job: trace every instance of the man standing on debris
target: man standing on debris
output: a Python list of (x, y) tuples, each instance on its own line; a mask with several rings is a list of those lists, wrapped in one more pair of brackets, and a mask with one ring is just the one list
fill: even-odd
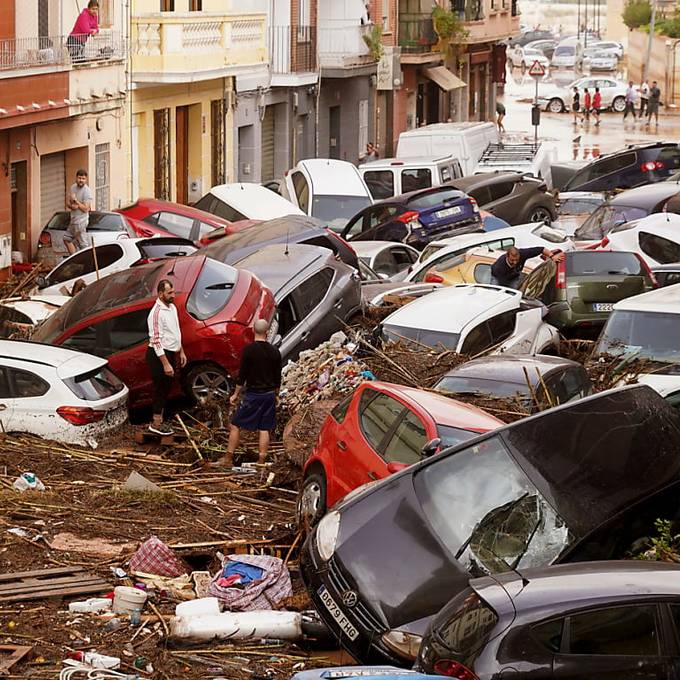
[(65, 206), (70, 210), (70, 222), (63, 239), (69, 255), (88, 247), (87, 230), (89, 222), (89, 215), (93, 198), (92, 192), (87, 184), (88, 174), (84, 168), (76, 171), (76, 182), (71, 186), (69, 195)]
[(555, 262), (560, 262), (564, 260), (564, 253), (557, 251), (553, 252), (546, 248), (540, 247), (518, 249), (514, 246), (509, 248), (505, 254), (501, 255), (491, 267), (491, 284), (517, 289), (522, 281), (522, 270), (527, 260), (542, 254), (546, 259), (550, 258)]
[(148, 317), (149, 346), (146, 353), (146, 360), (150, 370), (154, 387), (154, 396), (152, 408), (153, 418), (148, 430), (155, 434), (165, 436), (173, 434), (173, 428), (168, 424), (163, 422), (164, 409), (170, 392), (177, 367), (176, 355), (179, 355), (179, 368), (185, 367), (187, 361), (181, 342), (181, 331), (176, 308), (174, 304), (175, 293), (172, 282), (167, 279), (162, 279), (157, 286), (158, 297)]
[[(229, 400), (234, 407), (241, 402), (231, 420), (227, 454), (218, 462), (232, 466), (234, 453), (239, 443), (240, 429), (258, 432), (259, 457), (257, 462), (264, 463), (268, 452), (270, 440), (270, 431), (275, 428), (276, 418), (276, 402), (281, 382), (282, 357), (279, 350), (267, 341), (268, 322), (261, 318), (254, 325), (255, 341), (245, 347), (242, 354), (240, 369), (235, 391)], [(244, 390), (243, 399), (240, 395)]]

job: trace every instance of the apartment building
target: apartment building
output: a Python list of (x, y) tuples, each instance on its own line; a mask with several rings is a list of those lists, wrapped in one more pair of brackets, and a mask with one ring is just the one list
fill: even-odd
[(83, 0), (66, 1), (61, 0), (4, 0), (0, 6), (0, 272), (7, 274), (11, 256), (28, 262), (34, 256), (42, 227), (56, 211), (64, 210), (67, 190), (74, 180), (76, 168), (86, 168), (96, 208), (104, 210), (119, 206), (126, 196), (124, 139), (126, 126), (126, 21), (123, 0), (100, 0), (99, 33), (87, 40), (82, 50), (68, 50), (67, 39), (79, 13), (88, 4)]

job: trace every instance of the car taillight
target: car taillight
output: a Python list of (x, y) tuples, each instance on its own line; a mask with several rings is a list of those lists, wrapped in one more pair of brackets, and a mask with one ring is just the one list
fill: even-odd
[(80, 407), (62, 406), (57, 409), (57, 414), (59, 415), (70, 423), (77, 426), (90, 424), (101, 420), (105, 415), (105, 411), (97, 410), (87, 407)]
[(39, 245), (41, 246), (48, 247), (52, 245), (51, 236), (48, 231), (42, 231), (39, 237)]
[(340, 243), (342, 247), (347, 248), (356, 255), (356, 252), (349, 242), (348, 242), (329, 228), (326, 228), (327, 233), (334, 239)]
[(141, 258), (130, 265), (131, 267), (143, 265), (151, 263), (154, 260), (150, 258)]
[(473, 209), (473, 212), (479, 212), (479, 207), (477, 202), (475, 198), (468, 196), (469, 199)]
[(558, 289), (566, 289), (566, 265), (565, 260), (563, 260), (557, 264), (556, 285)]
[(603, 248), (607, 246), (610, 242), (610, 240), (605, 236), (600, 243), (598, 247)]
[(656, 170), (661, 170), (665, 168), (665, 163), (661, 161), (649, 161), (641, 164), (640, 169), (644, 172), (650, 172)]
[(396, 217), (395, 220), (403, 223), (406, 224), (417, 221), (419, 217), (419, 212), (415, 211), (407, 211), (402, 214)]
[(647, 276), (651, 279), (653, 288), (658, 288), (659, 286), (658, 282), (654, 274), (650, 268), (648, 264), (642, 256), (637, 253), (634, 254), (640, 262)]
[(424, 279), (424, 283), (444, 283), (444, 278), (438, 272), (434, 271), (428, 271)]
[(464, 665), (454, 660), (448, 659), (441, 659), (435, 663), (434, 668), (435, 672), (438, 674), (454, 678), (458, 680), (479, 680), (477, 675)]

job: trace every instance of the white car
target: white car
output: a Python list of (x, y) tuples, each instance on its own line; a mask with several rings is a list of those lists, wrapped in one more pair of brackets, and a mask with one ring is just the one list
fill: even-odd
[(587, 49), (593, 48), (605, 53), (614, 55), (618, 59), (622, 59), (624, 52), (624, 47), (620, 42), (610, 41), (598, 41), (594, 43), (589, 42)]
[(529, 69), (536, 62), (542, 65), (547, 73), (550, 66), (550, 61), (541, 50), (534, 48), (518, 45), (509, 51), (509, 58), (513, 67), (518, 67), (524, 69)]
[(680, 215), (672, 213), (655, 213), (646, 217), (626, 223), (614, 228), (602, 241), (599, 248), (607, 250), (626, 251), (636, 252), (643, 258), (650, 268), (680, 261)]
[(583, 66), (584, 70), (595, 71), (595, 70), (606, 71), (615, 71), (618, 67), (618, 59), (614, 53), (600, 51), (596, 48), (588, 48), (584, 53)]
[(271, 190), (261, 185), (253, 183), (233, 183), (214, 186), (193, 207), (205, 211), (232, 222), (249, 219), (264, 221), (290, 215), (304, 215), (302, 211), (285, 198)]
[(351, 218), (364, 208), (372, 204), (373, 200), (369, 190), (357, 167), (346, 161), (334, 159), (308, 159), (300, 161), (294, 168), (287, 171), (280, 185), (281, 195), (292, 203), (305, 214), (315, 217), (326, 223), (328, 227), (339, 233)]
[(474, 356), (491, 349), (491, 354), (536, 354), (559, 346), (559, 334), (556, 328), (543, 321), (548, 309), (544, 305), (534, 300), (525, 300), (519, 291), (498, 286), (475, 284), (459, 284), (434, 291), (400, 308), (385, 318), (380, 327), (383, 339), (395, 341), (411, 341), (429, 347), (444, 347), (459, 353)]
[(64, 304), (72, 298), (70, 296), (54, 295), (31, 295), (23, 297), (16, 297), (0, 300), (0, 338), (8, 338), (13, 335), (20, 337), (28, 337), (33, 328), (47, 318)]
[(0, 340), (0, 425), (3, 432), (24, 432), (64, 443), (96, 447), (103, 436), (121, 427), (127, 420), (128, 388), (109, 370), (105, 359), (63, 348), (27, 342)]
[(360, 261), (362, 262), (379, 275), (389, 278), (401, 274), (405, 275), (412, 266), (418, 259), (420, 254), (415, 248), (403, 243), (384, 241), (353, 241), (352, 247)]
[(573, 88), (577, 87), (581, 96), (581, 106), (583, 106), (584, 96), (584, 91), (587, 87), (592, 97), (595, 92), (595, 87), (599, 87), (602, 100), (602, 109), (610, 108), (619, 113), (625, 111), (625, 99), (627, 84), (612, 77), (594, 76), (587, 76), (574, 81), (565, 87), (542, 87), (539, 92), (538, 105), (546, 110), (555, 113), (570, 111), (573, 95)]
[(531, 223), (492, 231), (467, 234), (432, 242), (425, 247), (420, 256), (419, 260), (405, 279), (408, 282), (422, 282), (430, 268), (445, 270), (455, 265), (458, 257), (471, 250), (482, 247), (490, 251), (506, 250), (511, 247), (524, 248), (541, 247), (556, 250), (570, 251), (575, 249), (573, 242), (561, 231), (550, 227), (542, 223)]
[(575, 38), (566, 38), (556, 46), (551, 59), (551, 66), (555, 68), (580, 69), (582, 65), (583, 55), (583, 47), (580, 41)]
[(74, 283), (80, 279), (87, 285), (99, 279), (137, 264), (144, 264), (152, 260), (193, 255), (197, 250), (192, 241), (178, 237), (168, 237), (157, 236), (143, 239), (136, 238), (83, 249), (62, 261), (45, 277), (39, 277), (38, 284), (41, 295), (46, 296), (72, 295)]

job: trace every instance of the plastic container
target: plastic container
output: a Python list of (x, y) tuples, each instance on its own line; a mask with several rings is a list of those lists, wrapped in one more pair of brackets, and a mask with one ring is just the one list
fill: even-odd
[(176, 607), (175, 615), (179, 618), (187, 618), (207, 616), (216, 616), (220, 614), (219, 599), (214, 597), (206, 597), (179, 603)]
[(147, 599), (147, 593), (139, 589), (126, 586), (118, 586), (114, 588), (113, 611), (120, 614), (132, 614), (132, 612), (142, 610)]
[(39, 478), (34, 473), (26, 472), (19, 476), (13, 483), (13, 488), (18, 491), (23, 492), (29, 490), (45, 491), (45, 487)]
[(76, 613), (97, 613), (110, 610), (113, 602), (108, 598), (89, 598), (88, 600), (69, 603), (69, 611)]
[(301, 614), (297, 612), (275, 611), (261, 611), (238, 613), (227, 612), (217, 615), (210, 615), (187, 618), (173, 618), (171, 625), (172, 633), (174, 637), (198, 640), (226, 639), (263, 638), (270, 638), (286, 640), (297, 640), (302, 637), (301, 620)]
[(116, 669), (120, 667), (120, 658), (108, 656), (94, 652), (73, 652), (69, 657), (95, 668), (104, 669)]

